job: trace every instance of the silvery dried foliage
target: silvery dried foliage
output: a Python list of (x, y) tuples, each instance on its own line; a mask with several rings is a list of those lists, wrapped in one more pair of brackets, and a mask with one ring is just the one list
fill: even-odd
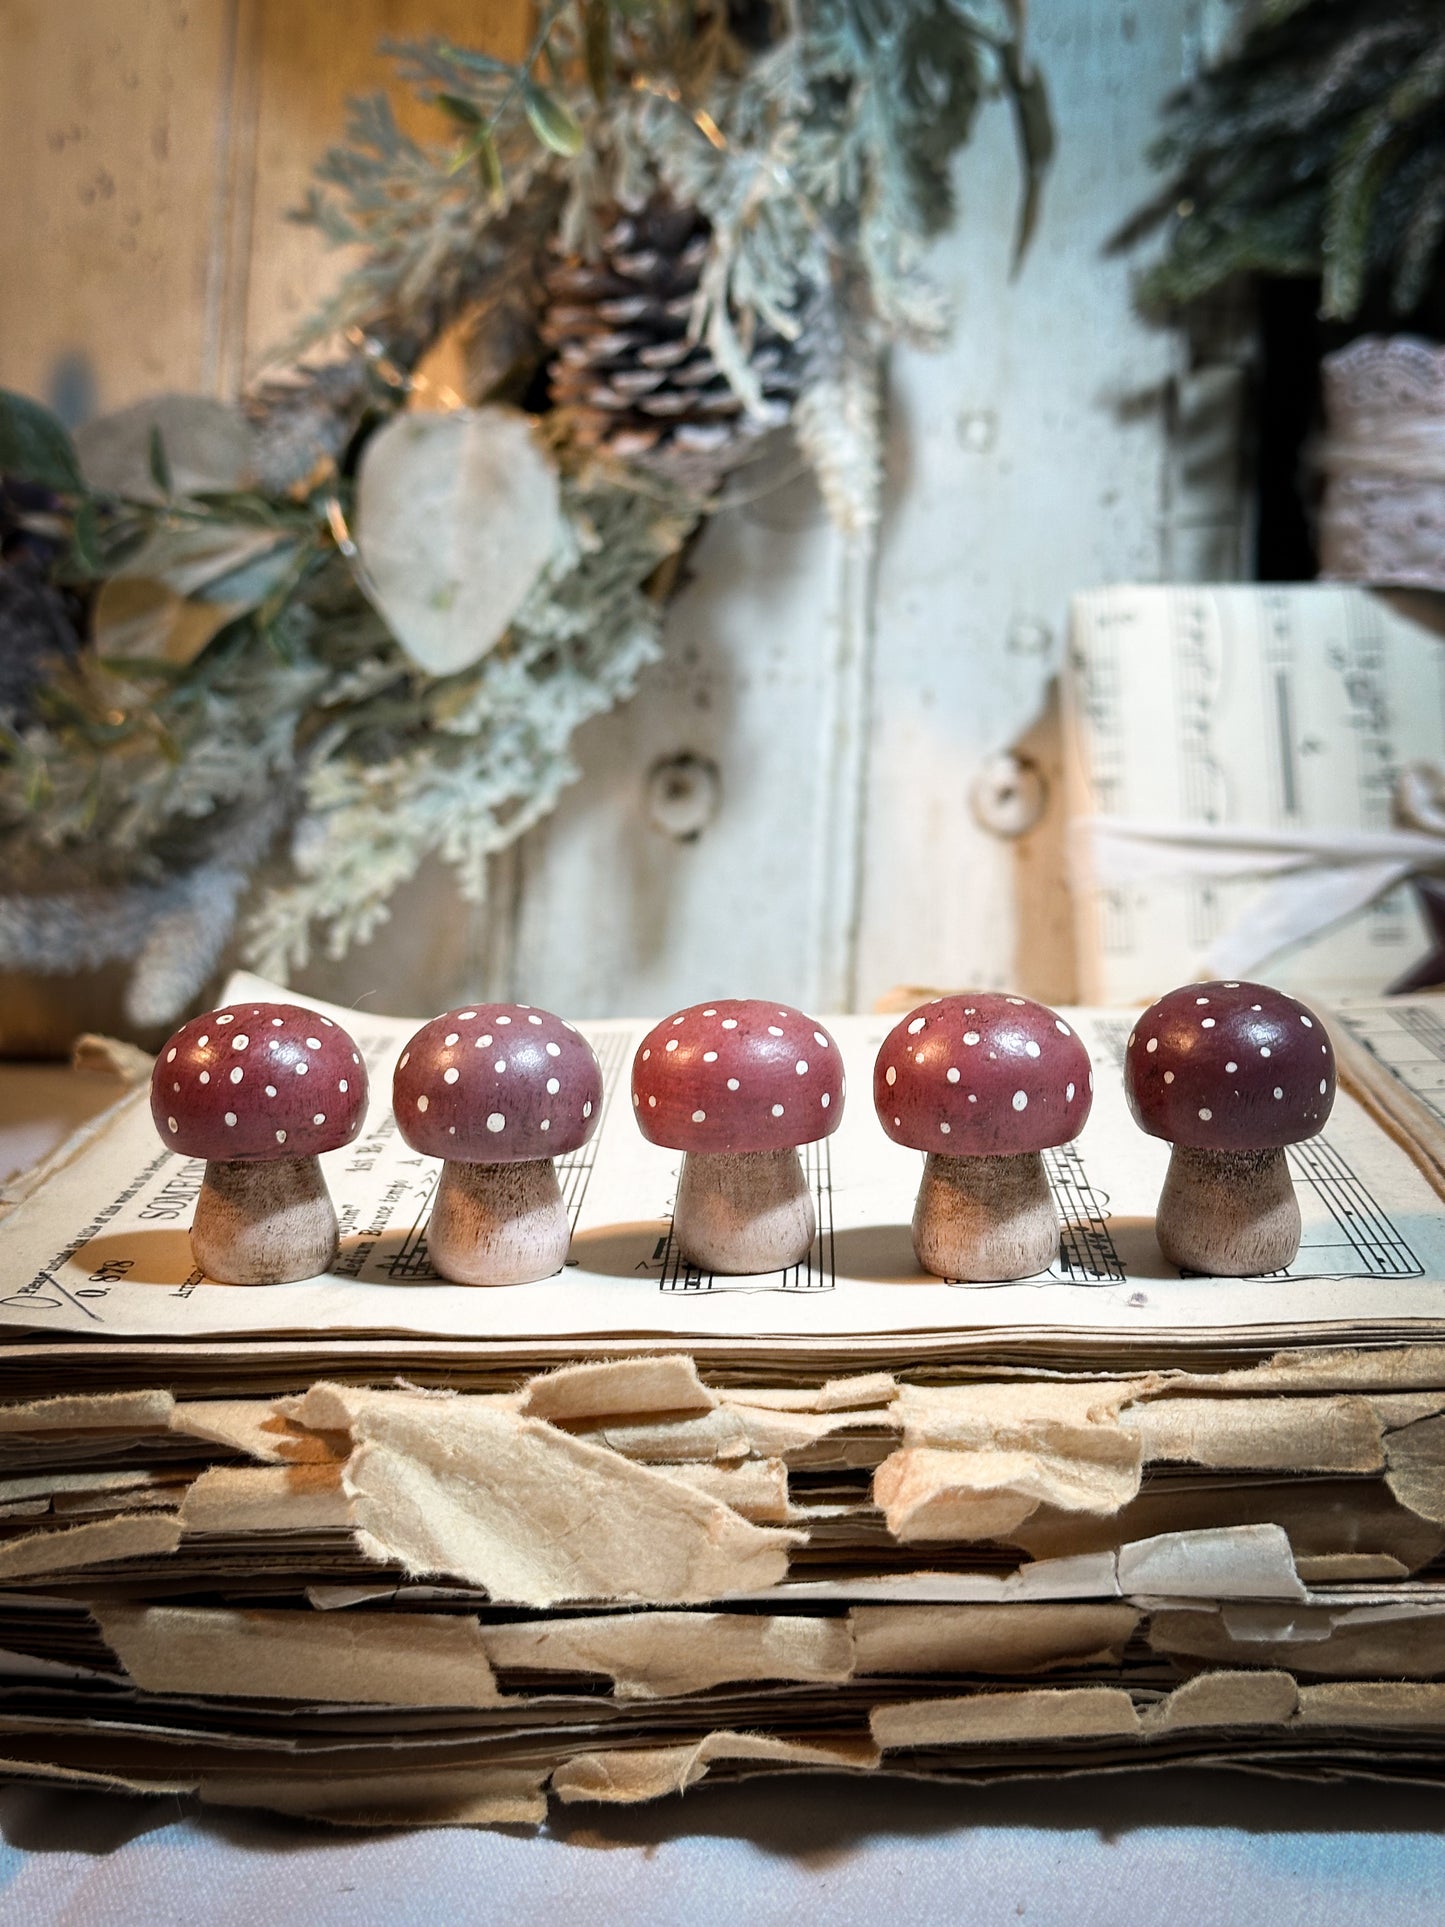
[[(1042, 89), (1021, 48), (1021, 0), (550, 0), (520, 64), (437, 40), (393, 48), (402, 78), (446, 115), (450, 138), (425, 144), (400, 129), (383, 96), (353, 106), (346, 141), (318, 169), (318, 187), (298, 216), (356, 252), (356, 264), (295, 346), (295, 365), (270, 375), (228, 416), (214, 404), (167, 397), (90, 434), (94, 474), (54, 418), (23, 398), (0, 394), (0, 468), (46, 494), (26, 539), (48, 545), (38, 603), (14, 561), (0, 558), (0, 601), (12, 611), (0, 701), (0, 964), (69, 969), (117, 955), (142, 958), (130, 999), (137, 1020), (164, 1020), (184, 1006), (212, 968), (252, 873), (279, 836), (290, 877), (260, 893), (244, 932), (246, 958), (284, 978), (320, 940), (332, 957), (387, 916), (388, 898), (428, 855), (441, 856), (480, 897), (489, 858), (549, 811), (575, 773), (570, 741), (580, 723), (630, 695), (659, 648), (658, 579), (709, 510), (735, 428), (756, 430), (789, 412), (839, 527), (868, 541), (878, 512), (879, 353), (895, 338), (934, 339), (943, 307), (921, 271), (924, 247), (953, 208), (953, 158), (992, 93), (1007, 94), (1020, 132), (1025, 239), (1051, 138)], [(391, 562), (388, 593), (370, 582), (355, 480), (367, 446), (401, 408), (432, 403), (426, 358), (459, 339), (469, 373), (462, 401), (533, 416), (557, 472), (559, 513), (551, 550), (517, 583), (505, 631), (486, 623), (429, 647), (450, 673), (427, 673), (378, 610), (405, 626)], [(667, 379), (668, 407), (692, 381), (727, 431), (716, 461), (635, 463), (573, 405), (589, 383), (559, 381), (558, 302), (649, 207), (672, 209), (696, 254), (683, 278), (641, 265), (637, 366), (663, 336), (687, 379)], [(626, 351), (602, 352), (612, 402), (634, 394)], [(464, 474), (427, 479), (463, 530)], [(498, 513), (495, 487), (471, 506)]]

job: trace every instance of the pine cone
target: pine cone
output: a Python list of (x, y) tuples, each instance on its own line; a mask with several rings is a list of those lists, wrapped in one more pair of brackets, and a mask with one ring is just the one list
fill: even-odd
[(788, 420), (798, 377), (793, 348), (773, 331), (759, 330), (749, 362), (763, 395), (763, 410), (748, 411), (705, 342), (693, 339), (689, 331), (711, 231), (700, 213), (658, 197), (636, 212), (620, 212), (595, 258), (562, 257), (548, 270), (541, 336), (553, 353), (548, 378), (553, 406), (564, 411), (577, 444), (648, 469), (689, 488), (708, 489), (749, 452), (759, 437)]

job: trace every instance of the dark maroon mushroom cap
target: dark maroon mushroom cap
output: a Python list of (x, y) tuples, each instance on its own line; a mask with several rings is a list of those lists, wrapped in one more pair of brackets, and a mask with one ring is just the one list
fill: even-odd
[(1000, 1156), (1036, 1152), (1073, 1140), (1091, 1111), (1093, 1081), (1089, 1055), (1073, 1028), (1052, 1009), (1024, 998), (996, 993), (970, 992), (935, 1000), (916, 1009), (898, 1023), (885, 1040), (874, 1065), (874, 1103), (887, 1136), (911, 1149), (955, 1156)]
[(792, 1148), (830, 1136), (841, 1119), (846, 1086), (838, 1046), (823, 1026), (800, 1010), (759, 1000), (720, 1000), (684, 1010), (660, 1022), (643, 1040), (633, 1060), (633, 1108), (644, 1137), (665, 1148), (697, 1153), (740, 1154)]
[(311, 1010), (288, 1004), (239, 1004), (207, 1012), (178, 1028), (159, 1055), (151, 1079), (151, 1112), (162, 1141), (184, 1156), (220, 1160), (257, 1160), (314, 1156), (341, 1148), (356, 1138), (365, 1117), (368, 1085), (366, 1069), (352, 1037), (337, 1024)]
[(1278, 990), (1256, 983), (1215, 981), (1186, 985), (1169, 993), (1143, 1013), (1129, 1039), (1125, 1063), (1125, 1091), (1134, 1119), (1146, 1133), (1192, 1149), (1253, 1150), (1276, 1148), (1310, 1138), (1323, 1129), (1335, 1097), (1334, 1055), (1323, 1021), (1301, 1003)]
[(469, 1163), (504, 1163), (551, 1159), (577, 1150), (589, 1140), (599, 1123), (603, 1093), (601, 1071), (594, 1052), (575, 1027), (551, 1013), (526, 1005), (478, 1004), (441, 1014), (415, 1033), (398, 1060), (393, 1083), (393, 1108), (400, 1134), (413, 1149), (425, 1155)]

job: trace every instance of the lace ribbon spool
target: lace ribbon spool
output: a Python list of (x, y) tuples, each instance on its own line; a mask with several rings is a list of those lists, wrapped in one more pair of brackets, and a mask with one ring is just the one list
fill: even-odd
[(1445, 348), (1413, 336), (1364, 337), (1324, 359), (1322, 364), (1327, 430), (1316, 457), (1326, 483), (1319, 522), (1322, 578), (1408, 588), (1445, 589)]

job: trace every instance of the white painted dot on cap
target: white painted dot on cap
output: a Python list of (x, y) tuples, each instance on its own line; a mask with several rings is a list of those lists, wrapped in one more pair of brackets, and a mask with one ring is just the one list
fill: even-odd
[[(555, 1058), (560, 1056), (561, 1052), (561, 1047), (554, 1042), (548, 1042), (545, 1047), (546, 1054)], [(645, 1052), (644, 1057), (650, 1056), (650, 1052)]]
[(640, 1094), (635, 1091), (633, 1093), (633, 1102), (635, 1108), (640, 1107)]
[(920, 1051), (921, 1052), (916, 1053), (915, 1062), (920, 1065), (924, 1064), (925, 1060), (925, 1053)]
[(541, 1131), (546, 1132), (550, 1130), (550, 1118), (544, 1118), (541, 1122), (539, 1127)]
[(173, 1133), (178, 1132), (178, 1121), (172, 1116), (167, 1119), (169, 1130)]
[(315, 1113), (313, 1116), (313, 1125), (323, 1125), (326, 1121), (326, 1117), (324, 1113)]
[(830, 1094), (825, 1091), (821, 1097), (821, 1106), (825, 1109), (829, 1107), (830, 1103)]
[(1284, 1094), (1282, 1087), (1275, 1087), (1273, 1091), (1273, 1097), (1277, 1100), (1282, 1100)]
[(1164, 1076), (1164, 1082), (1171, 1085), (1175, 1079), (1175, 1074), (1171, 1071), (1165, 1071)]
[(717, 1061), (718, 1055), (716, 1051), (709, 1050), (703, 1053), (703, 1062), (708, 1063), (712, 1063)]
[(277, 1093), (277, 1087), (268, 1084), (265, 1088), (265, 1093), (267, 1097), (272, 1098), (276, 1097)]
[(321, 1040), (317, 1038), (308, 1037), (305, 1041), (308, 1048), (314, 1051), (318, 1050), (322, 1047)]
[(283, 1019), (274, 1016), (271, 1022), (273, 1027), (279, 1028), (283, 1027)]
[(1229, 981), (1224, 984), (1224, 988), (1232, 989), (1242, 987), (1238, 981)]
[(205, 1047), (209, 1042), (209, 1038), (208, 1034), (203, 1034), (197, 1039), (198, 1046)]
[(901, 1117), (895, 1116), (893, 1120), (895, 1127), (901, 1127)]
[(1202, 1019), (1201, 1028), (1206, 1029), (1215, 1027), (1216, 1020), (1211, 1017)]
[(1147, 1054), (1153, 1054), (1157, 1052), (1158, 1044), (1158, 1037), (1151, 1037), (1146, 1043), (1145, 1048)]
[(492, 1033), (487, 1033), (478, 1037), (475, 1041), (474, 1048), (481, 1049), (490, 1048), (494, 1041)]
[(286, 1130), (278, 1129), (275, 1133), (276, 1142), (284, 1144), (286, 1142), (287, 1136)]
[(908, 1028), (909, 1035), (916, 1035), (925, 1027), (926, 1019), (922, 1017), (918, 1017), (909, 1023)]
[(217, 1023), (222, 1026), (228, 1025), (234, 1021), (234, 1014), (224, 1013), (217, 1016)]
[(512, 1020), (509, 1015), (499, 1014), (495, 1020), (499, 1026), (509, 1026)]
[(420, 1094), (415, 1101), (415, 1105), (417, 1110), (424, 1113), (429, 1107), (429, 1097), (425, 1094)]
[(1237, 1073), (1238, 1065), (1236, 1061), (1231, 1060), (1226, 1063), (1225, 1068), (1227, 1074)]
[(583, 1102), (582, 1111), (582, 1115), (584, 1119), (590, 1117), (593, 1107), (591, 1101), (588, 1100)]
[(458, 1021), (469, 1021), (474, 1020), (477, 1014), (476, 1010), (465, 1010), (458, 1013)]
[(443, 1081), (447, 1084), (453, 1084), (457, 1082), (460, 1074), (458, 1069), (453, 1066), (446, 1069), (443, 1075)]
[(1250, 1007), (1253, 1012), (1262, 1012), (1262, 1006), (1258, 1004), (1252, 1004)]
[(1013, 1005), (1022, 1007), (1025, 1004), (1026, 1000), (1022, 998), (1013, 996), (1009, 996), (1004, 1000)]
[(1327, 1080), (1321, 1080), (1319, 1087), (1320, 1096), (1326, 1095), (1328, 1088)]
[(722, 1028), (730, 1030), (737, 1028), (737, 1020), (731, 1018), (722, 1020), (721, 1025)]
[(1207, 1108), (1200, 1108), (1198, 1112), (1198, 1116), (1201, 1121), (1210, 1121), (1212, 1118), (1212, 1111)]
[(945, 1135), (950, 1134), (951, 1128), (950, 1124), (946, 1121), (941, 1121), (939, 1125), (940, 1133)]
[(236, 1051), (243, 1051), (249, 1048), (250, 1039), (246, 1033), (237, 1033), (231, 1040), (232, 1049)]
[(685, 1020), (685, 1013), (676, 1016), (671, 1020), (674, 1027), (682, 1025)]
[(1070, 1103), (1074, 1100), (1076, 1086), (1071, 1082), (1066, 1085), (1066, 1102)]
[(829, 1041), (826, 1035), (820, 1031), (815, 1030), (813, 1034), (815, 1040), (820, 1048), (828, 1048)]
[(771, 1108), (771, 1115), (775, 1117), (781, 1117), (784, 1113), (784, 1107), (780, 1104), (774, 1104)]
[(809, 1064), (807, 1060), (799, 1059), (795, 1064), (795, 1073), (798, 1075), (806, 1075), (809, 1070)]
[(306, 1075), (310, 1069), (307, 1060), (298, 1060), (294, 1067), (295, 1075)]
[(1301, 1014), (1300, 1020), (1302, 1025), (1306, 1028), (1313, 1028), (1313, 1022), (1309, 1016)]
[(671, 1039), (666, 1042), (665, 1051), (669, 1053), (676, 1051), (680, 1041), (676, 1039)]
[(737, 1091), (740, 1087), (738, 1079), (734, 1077), (727, 1080), (727, 1088), (731, 1091)]
[(1126, 1045), (1126, 1049), (1132, 1049), (1137, 1037), (1137, 1031), (1131, 1031)]
[(950, 1066), (946, 1072), (947, 1081), (952, 1084), (957, 1084), (960, 1080), (961, 1073), (956, 1066)]
[(641, 1058), (643, 1062), (650, 1060), (651, 1053), (650, 1049), (644, 1049), (641, 1054)]
[(505, 1073), (507, 1067), (507, 1063), (505, 1059), (497, 1059), (494, 1063), (494, 1071), (498, 1073)]
[(456, 1135), (456, 1125), (448, 1126), (448, 1135)]
[(359, 1054), (354, 1051), (351, 1054), (351, 1059), (353, 1063), (359, 1065), (361, 1061)]
[(1040, 1056), (1041, 1048), (1037, 1041), (1031, 1040), (1027, 1040), (1025, 1044), (1026, 1053), (1031, 1057), (1036, 1059)]
[(499, 1133), (504, 1129), (506, 1121), (505, 1116), (498, 1112), (493, 1112), (486, 1118), (486, 1125), (489, 1132)]
[(887, 1086), (892, 1087), (896, 1082), (897, 1072), (895, 1067), (889, 1066), (885, 1072), (885, 1082)]
[(167, 1063), (173, 1063), (177, 1055), (177, 1048), (173, 1046), (168, 1050), (166, 1058)]
[(338, 1081), (338, 1091), (343, 1094), (348, 1091), (348, 1083), (346, 1079), (342, 1079)]
[(655, 1095), (649, 1096), (648, 1101), (649, 1108), (656, 1108), (657, 1100)]
[(784, 1034), (780, 1027), (771, 1025), (767, 1027), (769, 1036), (780, 1037)]
[(459, 1039), (459, 1033), (455, 1032), (451, 1032), (444, 1037), (444, 1047), (451, 1047), (458, 1043)]
[(699, 1123), (706, 1121), (706, 1111), (697, 1108), (692, 1114), (692, 1122)]
[(241, 1066), (234, 1066), (230, 1073), (230, 1082), (233, 1084), (238, 1084), (243, 1080), (244, 1072)]
[(560, 1089), (560, 1083), (558, 1079), (554, 1077), (547, 1080), (545, 1088), (548, 1094), (555, 1095), (559, 1093)]
[(210, 1075), (209, 1071), (203, 1070), (198, 1075), (198, 1081), (202, 1084), (208, 1084), (210, 1080)]
[(1012, 1100), (1012, 1107), (1017, 1111), (1023, 1111), (1028, 1105), (1028, 1095), (1023, 1091), (1015, 1091)]
[(967, 1100), (971, 1103), (977, 1103), (977, 1098), (976, 1094), (970, 1093)]
[(1261, 1047), (1259, 1053), (1262, 1058), (1268, 1058), (1272, 1055), (1270, 1047)]
[(706, 1017), (711, 1017), (717, 1015), (716, 1007), (708, 1007), (703, 1010), (702, 1015)]
[(1210, 1001), (1210, 999), (1206, 997), (1196, 998), (1196, 1006), (1206, 1006)]
[(964, 1033), (962, 1042), (967, 1046), (972, 1047), (977, 1045), (980, 1040), (980, 1034), (975, 1031), (969, 1031)]
[(405, 1069), (410, 1060), (410, 1052), (408, 1051), (403, 1053), (399, 1061), (398, 1069)]
[(224, 1115), (224, 1122), (229, 1127), (234, 1127), (238, 1121), (236, 1113), (227, 1111)]
[(529, 1024), (540, 1026), (542, 1021), (540, 1016), (534, 1014), (529, 1016), (528, 1020)]
[(976, 1007), (964, 1007), (964, 1014), (967, 1016), (971, 1016), (976, 1014)]
[(1070, 1036), (1072, 1033), (1069, 1026), (1060, 1019), (1055, 1019), (1055, 1027), (1058, 1032), (1065, 1036)]

